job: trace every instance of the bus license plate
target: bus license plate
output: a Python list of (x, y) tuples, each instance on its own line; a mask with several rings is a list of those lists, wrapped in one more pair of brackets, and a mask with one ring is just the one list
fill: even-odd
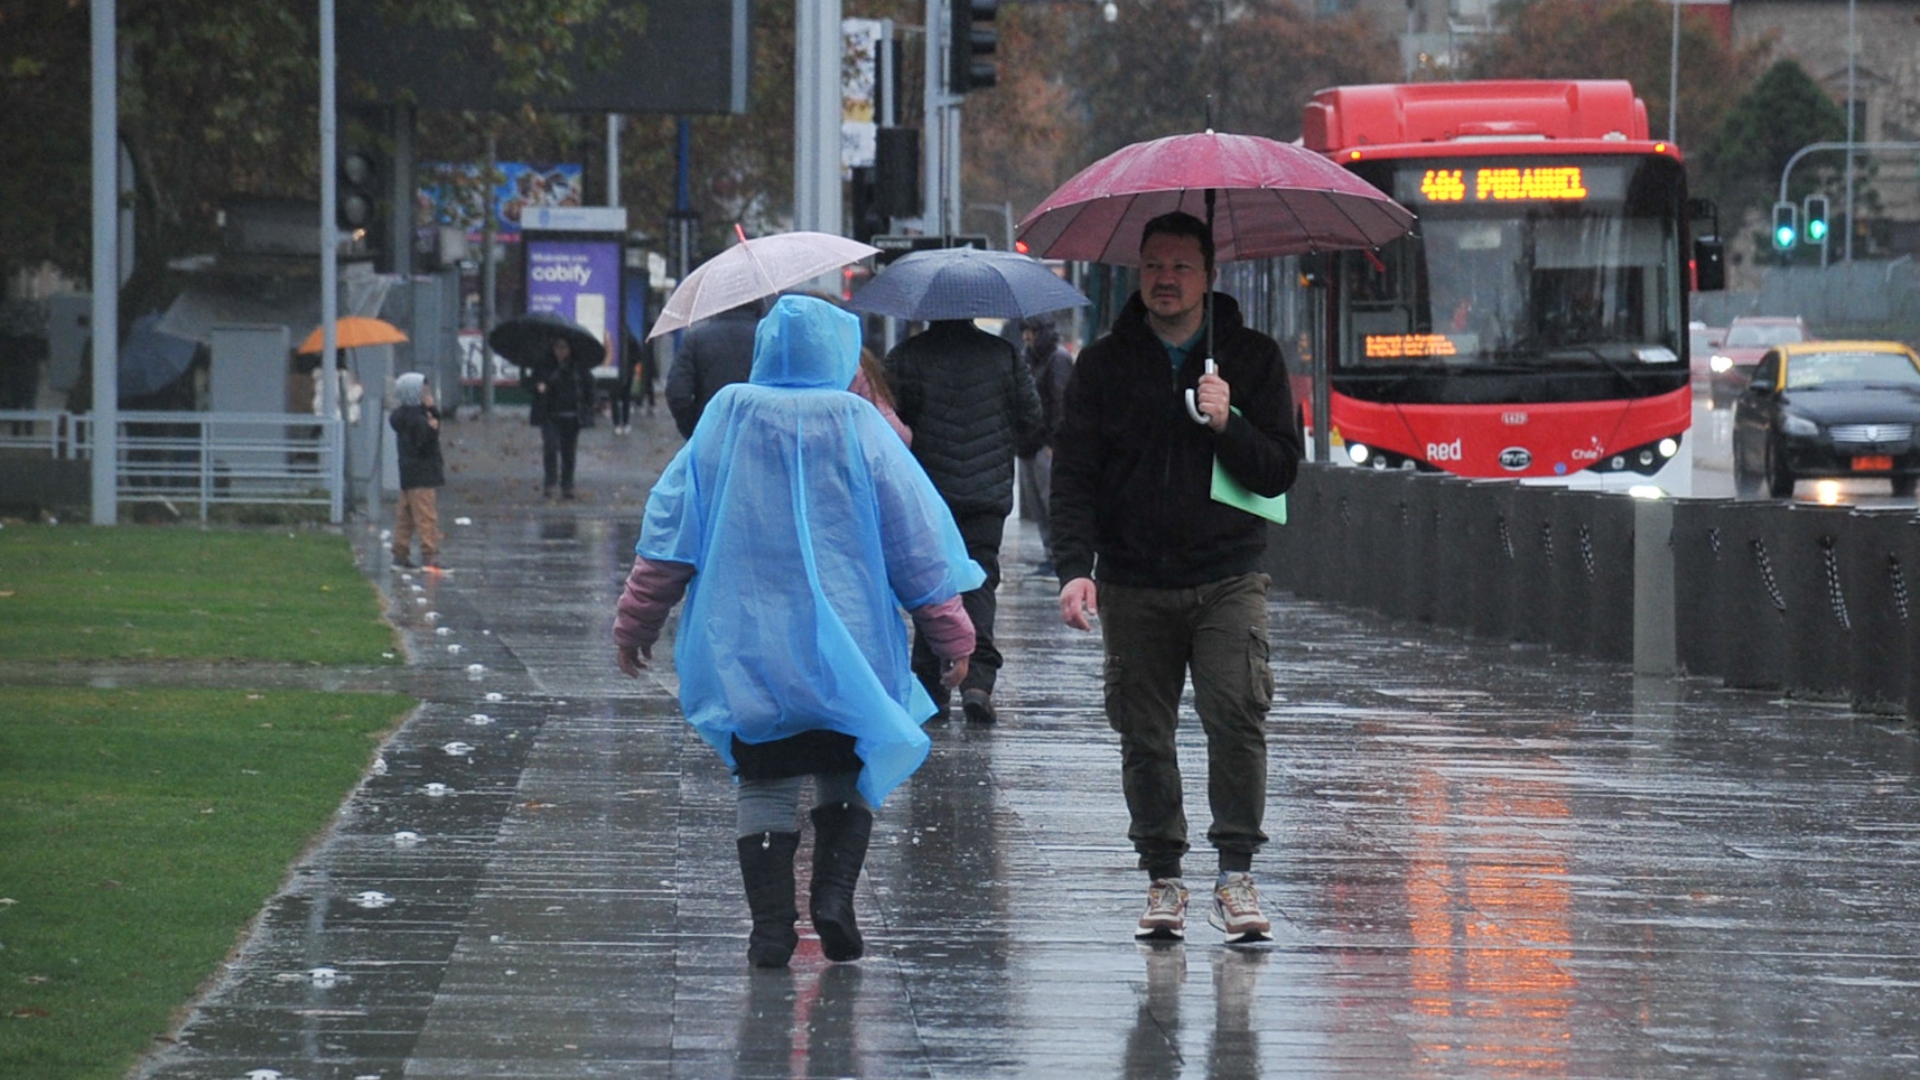
[(1883, 472), (1890, 471), (1893, 467), (1893, 460), (1891, 455), (1857, 455), (1852, 458), (1852, 469), (1856, 472)]

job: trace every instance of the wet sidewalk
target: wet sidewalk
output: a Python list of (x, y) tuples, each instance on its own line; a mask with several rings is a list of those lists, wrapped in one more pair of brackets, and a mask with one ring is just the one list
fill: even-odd
[[(931, 759), (881, 810), (858, 904), (870, 951), (858, 965), (826, 964), (808, 926), (790, 972), (750, 972), (743, 959), (747, 921), (733, 853), (730, 778), (679, 718), (670, 662), (631, 682), (615, 671), (608, 629), (649, 481), (679, 442), (662, 409), (622, 439), (602, 425), (583, 436), (580, 502), (540, 501), (537, 437), (513, 416), (448, 425), (447, 574), (390, 574), (374, 533), (356, 526), (366, 561), (417, 659), (402, 683), (425, 702), (263, 916), (257, 932), (144, 1077), (316, 1080), (482, 1077), (1457, 1077), (1900, 1076), (1920, 1068), (1920, 786), (1913, 738), (1830, 707), (1723, 690), (1705, 681), (1635, 679), (1623, 668), (1479, 642), (1275, 595), (1269, 846), (1255, 862), (1276, 939), (1269, 947), (1229, 948), (1196, 916), (1186, 945), (1146, 949), (1130, 939), (1146, 885), (1127, 844), (1115, 741), (1100, 715), (1098, 638), (1061, 627), (1031, 526), (1010, 527), (1001, 603), (1000, 725), (934, 721)], [(1204, 752), (1196, 723), (1182, 732), (1193, 833), (1206, 828)]]

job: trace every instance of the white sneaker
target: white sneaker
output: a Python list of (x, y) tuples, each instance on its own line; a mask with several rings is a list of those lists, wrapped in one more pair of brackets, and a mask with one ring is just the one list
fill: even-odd
[(1271, 926), (1260, 910), (1258, 894), (1251, 873), (1233, 872), (1225, 875), (1225, 880), (1216, 885), (1209, 913), (1209, 923), (1226, 934), (1226, 942), (1231, 943), (1269, 940)]
[(1179, 940), (1184, 938), (1184, 917), (1189, 894), (1184, 882), (1176, 878), (1157, 878), (1149, 886), (1147, 908), (1139, 920), (1135, 937), (1142, 940)]

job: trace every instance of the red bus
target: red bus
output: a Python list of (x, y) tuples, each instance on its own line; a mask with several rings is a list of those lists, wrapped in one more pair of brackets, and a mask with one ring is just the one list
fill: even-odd
[(1711, 205), (1689, 200), (1678, 148), (1649, 137), (1645, 105), (1624, 81), (1485, 81), (1341, 87), (1320, 91), (1306, 107), (1302, 144), (1335, 160), (1410, 208), (1419, 218), (1415, 234), (1374, 252), (1341, 252), (1317, 265), (1325, 293), (1330, 429), (1335, 456), (1368, 467), (1438, 469), (1469, 477), (1558, 480), (1585, 485), (1656, 484), (1677, 495), (1691, 490), (1688, 302), (1695, 260), (1719, 273), (1718, 238), (1690, 241), (1689, 225)]

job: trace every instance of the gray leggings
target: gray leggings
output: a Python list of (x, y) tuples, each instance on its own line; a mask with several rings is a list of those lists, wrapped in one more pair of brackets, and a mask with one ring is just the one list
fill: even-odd
[[(797, 814), (801, 789), (807, 777), (802, 775), (776, 779), (741, 779), (737, 787), (737, 835), (742, 837), (770, 832), (798, 832)], [(858, 771), (814, 774), (815, 807), (843, 802), (870, 809), (857, 789)]]

